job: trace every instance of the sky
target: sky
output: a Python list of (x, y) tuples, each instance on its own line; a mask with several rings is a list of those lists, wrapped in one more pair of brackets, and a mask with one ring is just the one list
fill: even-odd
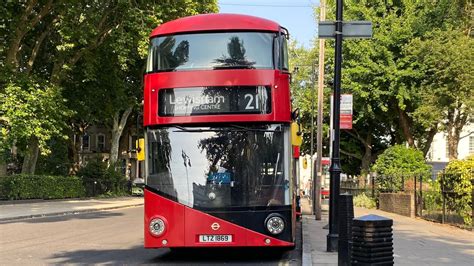
[(314, 7), (319, 5), (319, 0), (218, 0), (220, 11), (220, 13), (233, 13), (251, 15), (260, 17), (272, 20), (289, 30), (291, 38), (296, 40), (300, 44), (308, 48), (313, 46), (313, 41), (317, 33), (317, 29), (316, 20), (313, 13)]

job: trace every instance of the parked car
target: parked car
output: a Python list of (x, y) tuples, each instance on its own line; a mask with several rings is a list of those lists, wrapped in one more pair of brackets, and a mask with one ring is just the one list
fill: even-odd
[(144, 194), (144, 188), (145, 184), (143, 179), (139, 178), (138, 178), (133, 181), (131, 189), (131, 194), (134, 196), (143, 196)]

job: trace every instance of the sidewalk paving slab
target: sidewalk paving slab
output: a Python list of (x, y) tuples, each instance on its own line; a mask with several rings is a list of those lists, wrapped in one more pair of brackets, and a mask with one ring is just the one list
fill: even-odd
[(105, 210), (144, 205), (144, 199), (141, 197), (120, 197), (118, 198), (103, 198), (81, 199), (55, 200), (33, 201), (21, 201), (17, 202), (13, 201), (7, 201), (0, 203), (0, 221), (8, 221), (49, 216), (68, 215), (72, 214)]

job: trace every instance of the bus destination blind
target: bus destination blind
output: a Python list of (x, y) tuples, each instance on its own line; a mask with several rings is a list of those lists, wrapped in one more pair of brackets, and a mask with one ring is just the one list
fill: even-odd
[(202, 87), (180, 88), (163, 89), (159, 91), (158, 98), (158, 115), (166, 117), (182, 116), (205, 115), (234, 114), (267, 114), (271, 112), (271, 91), (269, 86), (237, 86), (235, 87)]

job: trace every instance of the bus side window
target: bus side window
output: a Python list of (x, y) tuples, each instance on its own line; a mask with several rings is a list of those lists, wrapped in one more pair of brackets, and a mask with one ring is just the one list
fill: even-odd
[(287, 40), (285, 35), (281, 35), (280, 38), (280, 51), (281, 55), (280, 56), (280, 60), (282, 60), (281, 65), (282, 71), (287, 72), (289, 71), (288, 55), (288, 51)]
[(280, 61), (281, 50), (280, 45), (280, 39), (278, 35), (276, 35), (274, 39), (274, 45), (273, 49), (274, 55), (274, 68), (276, 69), (280, 69), (281, 64)]

